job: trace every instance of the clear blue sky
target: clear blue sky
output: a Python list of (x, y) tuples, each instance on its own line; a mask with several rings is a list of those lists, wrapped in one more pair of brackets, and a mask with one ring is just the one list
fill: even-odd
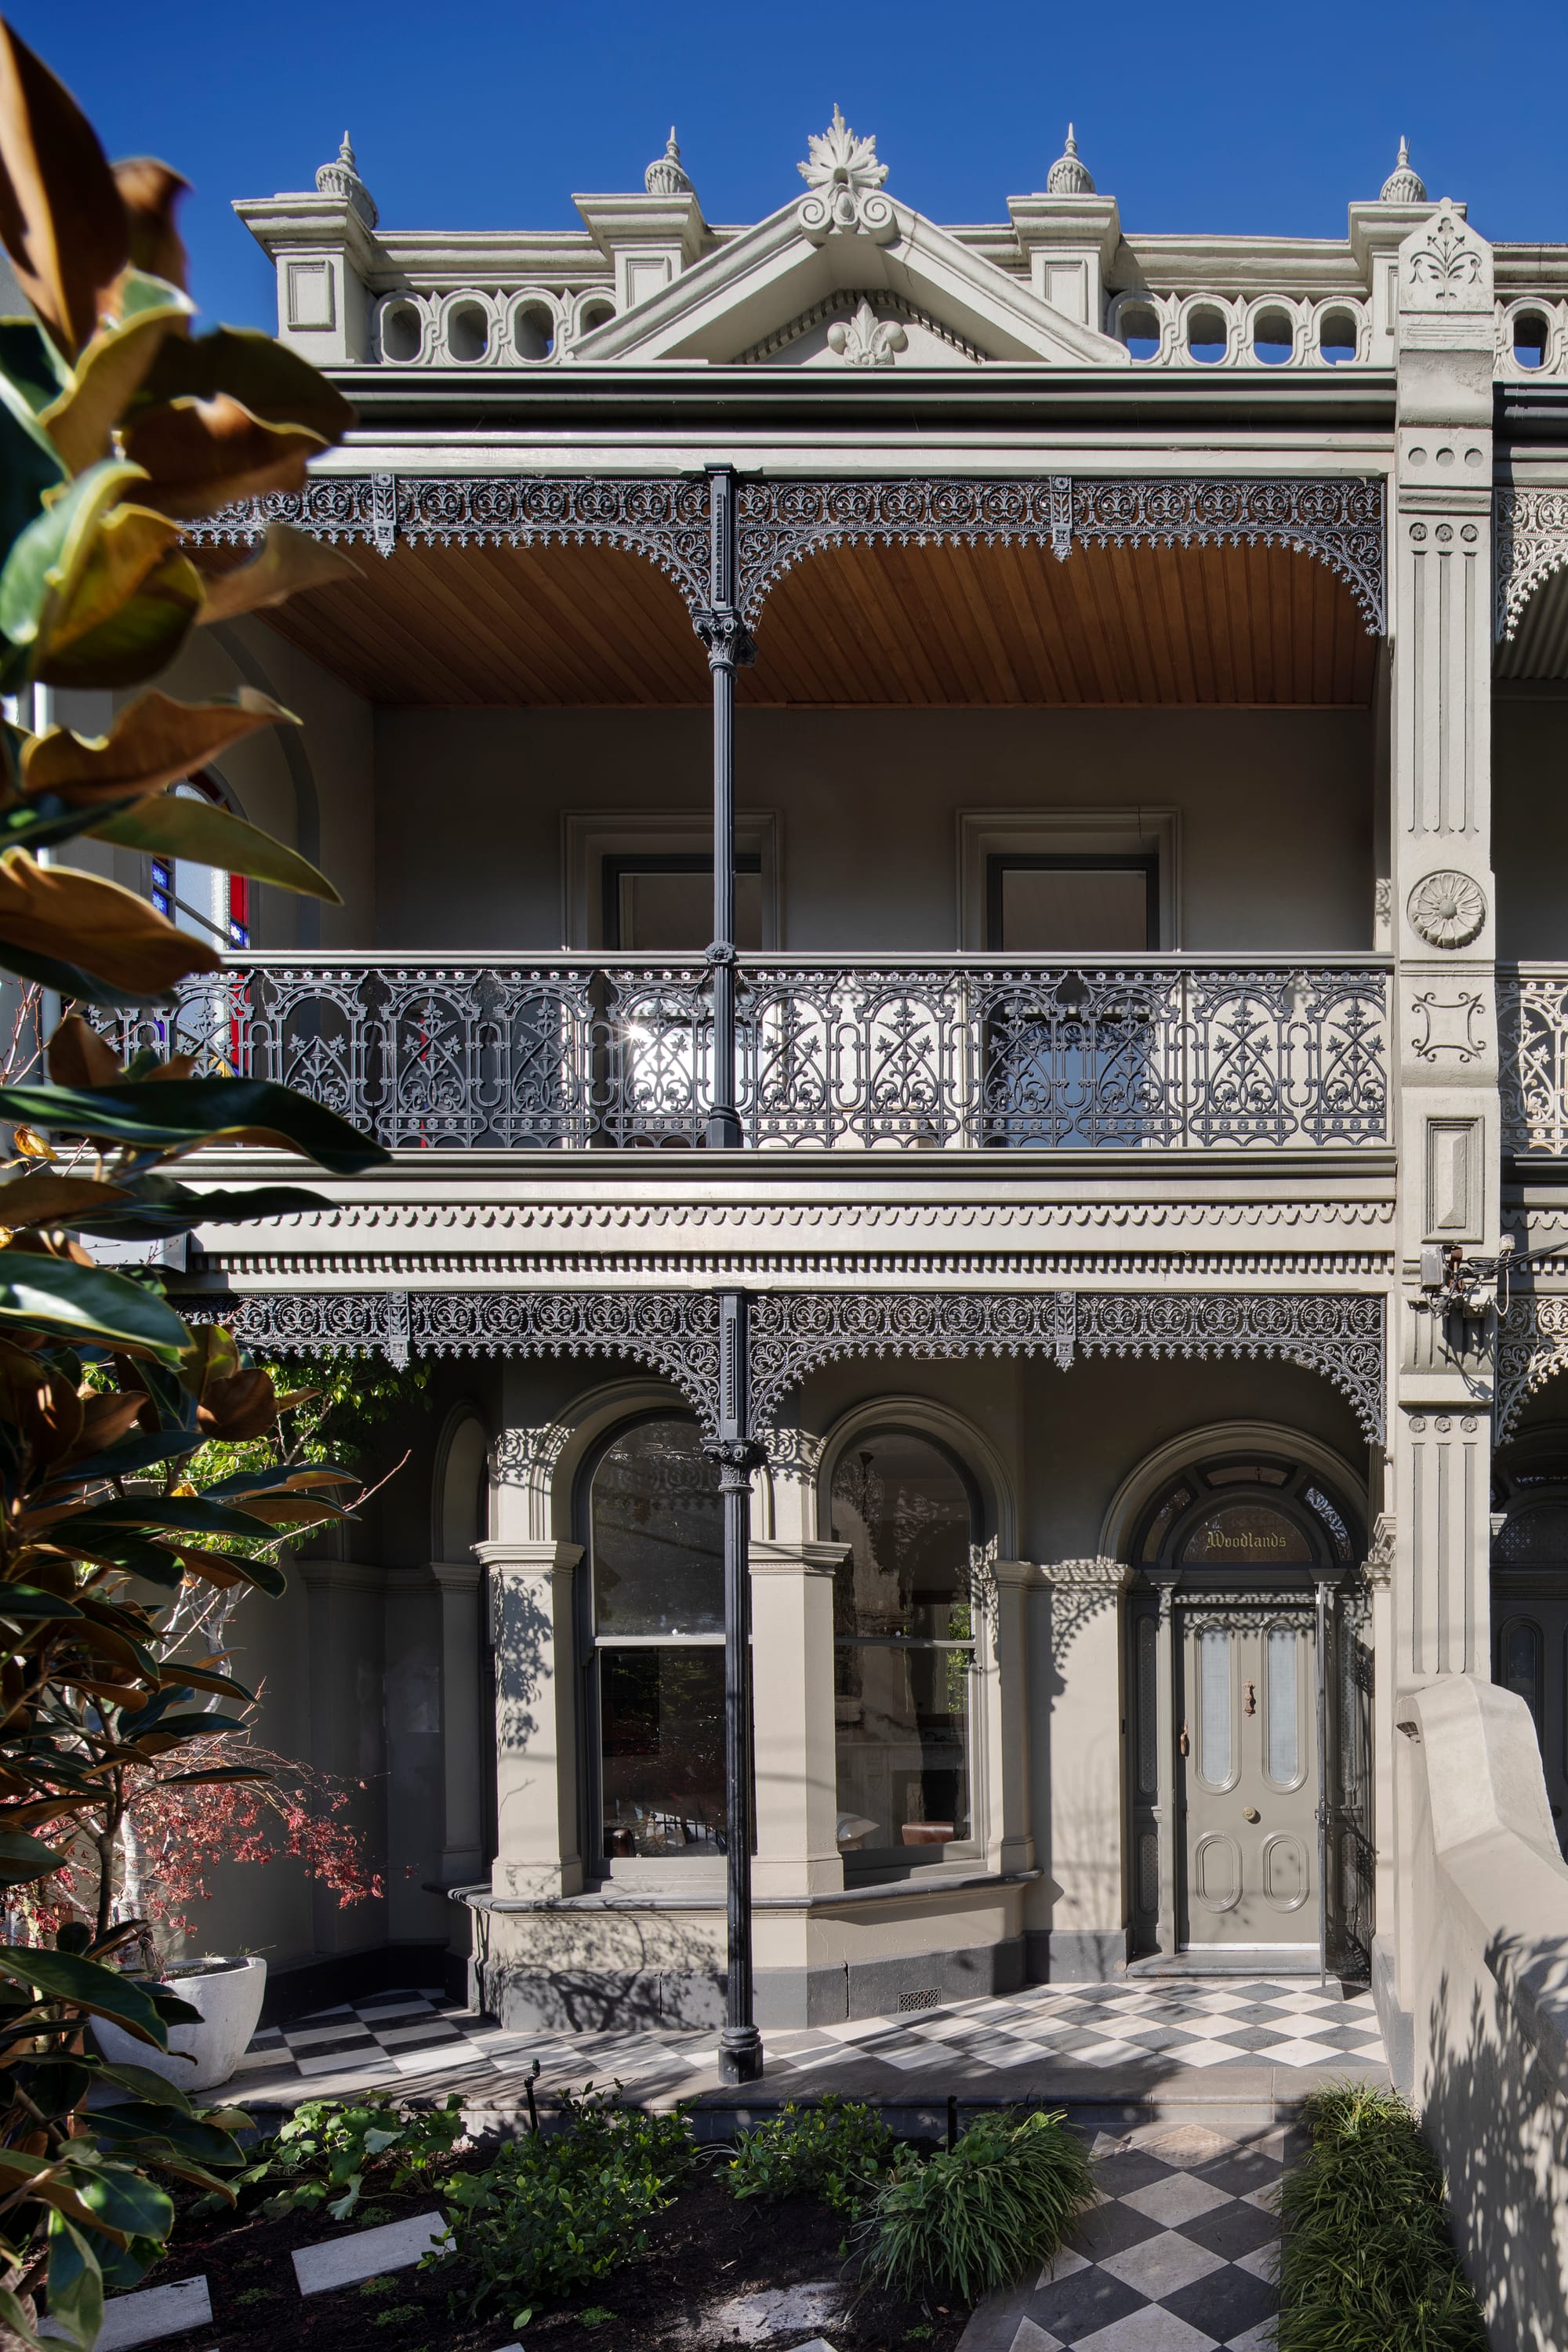
[(163, 1), (142, 10), (102, 0), (14, 0), (10, 18), (85, 104), (111, 153), (159, 153), (195, 183), (184, 220), (202, 309), (243, 323), (274, 324), (271, 276), (228, 200), (309, 186), (347, 125), (387, 227), (450, 228), (576, 226), (571, 192), (632, 190), (674, 121), (708, 218), (759, 218), (801, 189), (795, 165), (837, 101), (890, 165), (889, 191), (942, 221), (1005, 219), (1007, 194), (1042, 187), (1069, 115), (1100, 190), (1117, 194), (1126, 228), (1344, 235), (1346, 201), (1376, 194), (1403, 131), (1431, 192), (1468, 199), (1475, 225), (1493, 238), (1568, 240), (1568, 146), (1562, 125), (1568, 71), (1568, 4), (1555, 0), (1456, 6), (1275, 0), (1102, 0), (1095, 7), (1053, 0), (905, 0), (902, 5), (790, 8), (628, 0), (488, 1), (377, 0)]

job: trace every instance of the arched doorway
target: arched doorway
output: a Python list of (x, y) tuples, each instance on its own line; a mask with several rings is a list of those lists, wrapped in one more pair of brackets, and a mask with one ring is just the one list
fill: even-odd
[(1158, 1485), (1135, 1521), (1129, 1555), (1137, 1575), (1129, 1612), (1131, 1909), (1134, 1950), (1190, 1965), (1275, 1969), (1317, 1964), (1323, 1944), (1363, 1943), (1363, 1900), (1366, 1745), (1370, 1726), (1353, 1608), (1343, 1590), (1362, 1555), (1353, 1506), (1314, 1464), (1271, 1449), (1230, 1447), (1193, 1458)]
[(1533, 1717), (1558, 1841), (1568, 1853), (1568, 1430), (1559, 1428), (1525, 1440), (1500, 1454), (1494, 1468), (1494, 1510), (1504, 1515), (1491, 1549), (1492, 1678), (1524, 1699)]

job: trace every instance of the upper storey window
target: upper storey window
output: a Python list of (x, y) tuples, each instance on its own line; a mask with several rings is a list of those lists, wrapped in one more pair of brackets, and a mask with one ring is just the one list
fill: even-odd
[[(606, 855), (603, 863), (603, 935), (605, 948), (628, 952), (671, 953), (703, 952), (712, 938), (713, 893), (712, 857), (681, 851), (666, 855)], [(757, 950), (762, 947), (762, 858), (756, 852), (736, 857), (736, 941), (742, 950)]]
[(988, 859), (987, 936), (990, 950), (1004, 953), (1143, 953), (1159, 946), (1158, 861), (1154, 855), (1001, 855)]
[[(231, 951), (251, 945), (252, 894), (247, 878), (189, 860), (153, 856), (149, 862), (149, 895), (155, 909), (179, 927)], [(226, 806), (228, 798), (216, 780), (204, 773), (177, 785), (174, 796)]]

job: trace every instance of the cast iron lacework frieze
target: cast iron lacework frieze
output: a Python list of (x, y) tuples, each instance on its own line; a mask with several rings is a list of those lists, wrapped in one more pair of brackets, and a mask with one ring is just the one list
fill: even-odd
[(1494, 493), (1495, 589), (1494, 634), (1500, 642), (1515, 637), (1530, 600), (1545, 580), (1568, 563), (1568, 491), (1558, 487), (1500, 488)]
[[(764, 1440), (785, 1397), (812, 1370), (852, 1356), (959, 1359), (984, 1354), (1046, 1354), (1065, 1371), (1078, 1355), (1274, 1358), (1299, 1363), (1330, 1380), (1350, 1402), (1370, 1442), (1383, 1441), (1384, 1374), (1383, 1301), (1373, 1297), (1308, 1294), (1282, 1296), (1078, 1293), (1065, 1290), (1036, 1294), (953, 1294), (776, 1291), (753, 1296), (750, 1310), (752, 1423)], [(400, 1364), (410, 1355), (627, 1355), (668, 1379), (687, 1397), (710, 1438), (721, 1423), (719, 1306), (710, 1291), (449, 1292), (206, 1294), (179, 1303), (194, 1319), (227, 1318), (250, 1349), (285, 1352), (339, 1347), (376, 1349)]]
[[(1102, 478), (1037, 476), (1012, 478), (744, 479), (740, 486), (738, 604), (753, 628), (771, 588), (801, 559), (837, 543), (1037, 545), (1066, 561), (1075, 541), (1100, 546), (1275, 545), (1306, 553), (1324, 563), (1350, 588), (1370, 634), (1385, 628), (1384, 485), (1375, 478)], [(232, 505), (188, 531), (193, 542), (252, 541), (274, 520), (390, 555), (395, 543), (531, 546), (567, 541), (618, 547), (653, 562), (671, 578), (695, 615), (710, 604), (710, 496), (707, 477), (590, 479), (516, 475), (416, 477), (386, 473), (359, 477), (316, 475), (300, 492), (274, 493)]]

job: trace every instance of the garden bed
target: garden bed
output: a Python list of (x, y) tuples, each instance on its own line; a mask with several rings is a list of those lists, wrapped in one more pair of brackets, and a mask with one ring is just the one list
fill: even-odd
[[(216, 2341), (226, 2352), (278, 2352), (280, 2342), (310, 2352), (493, 2352), (521, 2336), (529, 2352), (599, 2343), (608, 2351), (734, 2352), (737, 2338), (711, 2316), (721, 2305), (751, 2294), (841, 2278), (843, 2220), (814, 2199), (795, 2198), (775, 2205), (736, 2201), (723, 2182), (721, 2160), (704, 2167), (647, 2225), (647, 2248), (592, 2288), (534, 2315), (521, 2331), (501, 2315), (475, 2321), (461, 2315), (474, 2288), (472, 2266), (457, 2258), (431, 2269), (398, 2270), (378, 2293), (353, 2285), (301, 2297), (290, 2257), (296, 2249), (359, 2234), (354, 2225), (334, 2226), (321, 2212), (209, 2217), (182, 2222), (169, 2253), (146, 2278), (149, 2287), (205, 2273), (211, 2295), (212, 2322), (168, 2343), (171, 2352), (204, 2352)], [(844, 2315), (820, 2329), (837, 2352), (896, 2352), (904, 2346), (954, 2352), (968, 2310), (921, 2305), (874, 2293), (857, 2298), (852, 2281), (847, 2284)], [(428, 2211), (441, 2200), (427, 2184), (414, 2195), (376, 2197), (367, 2207), (372, 2225)], [(796, 2343), (813, 2331), (805, 2326), (781, 2339)]]

